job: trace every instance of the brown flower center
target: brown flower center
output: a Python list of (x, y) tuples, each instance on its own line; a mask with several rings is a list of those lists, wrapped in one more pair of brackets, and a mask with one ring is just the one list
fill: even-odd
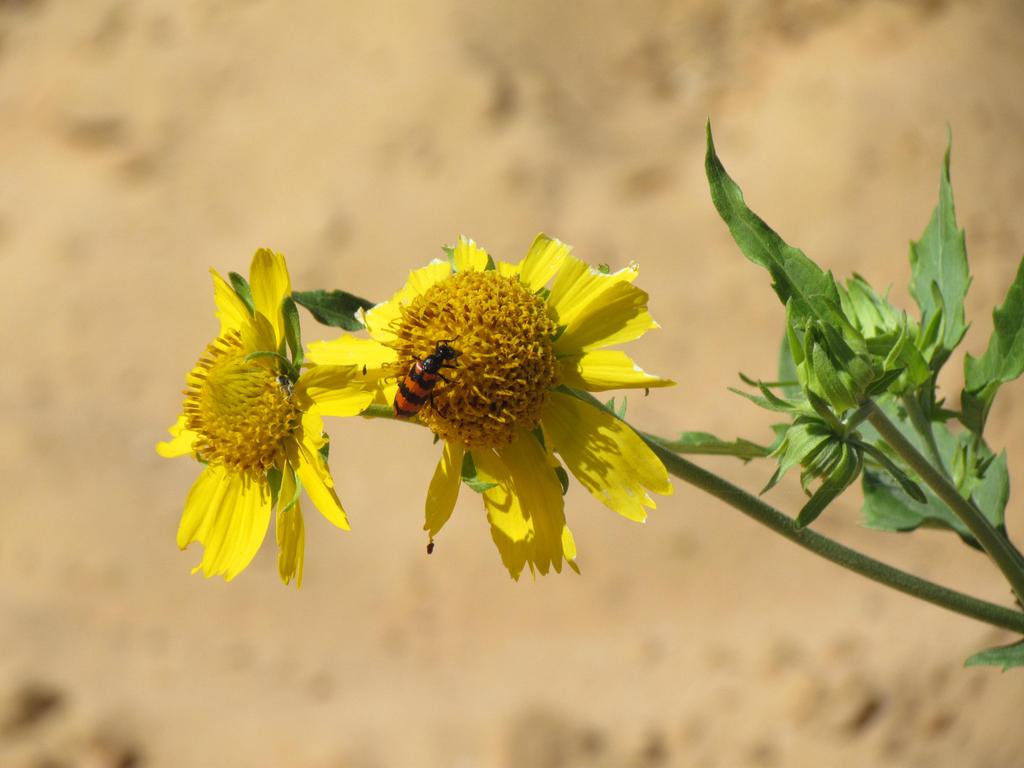
[(213, 464), (221, 464), (237, 471), (262, 473), (279, 462), (283, 455), (284, 442), (301, 422), (301, 412), (293, 401), (290, 383), (262, 360), (248, 361), (238, 333), (231, 331), (212, 342), (189, 375), (184, 409), (188, 428), (199, 434), (193, 448), (203, 460)]
[(551, 346), (555, 325), (548, 316), (544, 299), (531, 293), (516, 277), (506, 277), (493, 270), (478, 272), (460, 272), (432, 286), (403, 309), (394, 344), (401, 363), (400, 377), (417, 361), (433, 355), (442, 341), (459, 354), (439, 371), (448, 381), (438, 380), (418, 418), (443, 439), (460, 441), (471, 447), (497, 446), (511, 442), (519, 430), (534, 428), (539, 422), (547, 391), (557, 381), (558, 365)]

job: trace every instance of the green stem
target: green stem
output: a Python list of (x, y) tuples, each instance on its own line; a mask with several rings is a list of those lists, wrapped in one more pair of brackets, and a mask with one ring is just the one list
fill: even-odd
[(957, 489), (945, 474), (926, 460), (876, 404), (872, 402), (868, 420), (886, 442), (959, 518), (1005, 576), (1019, 601), (1024, 601), (1024, 560), (1011, 542), (997, 532), (988, 519), (972, 504), (961, 496)]
[(1016, 632), (1024, 633), (1024, 613), (978, 599), (912, 575), (853, 550), (807, 528), (795, 529), (793, 520), (764, 502), (714, 474), (703, 469), (666, 449), (652, 436), (639, 433), (664, 464), (671, 474), (724, 501), (751, 518), (800, 546), (843, 567), (907, 594), (980, 621)]
[[(901, 400), (913, 426), (923, 438), (930, 454), (935, 467), (948, 477), (948, 471), (941, 456), (930, 421), (925, 415), (920, 406), (920, 402), (914, 394), (906, 394)], [(867, 404), (869, 412), (874, 402)]]
[[(992, 625), (1024, 634), (1024, 614), (938, 585), (900, 570), (857, 552), (807, 528), (796, 530), (793, 520), (750, 494), (675, 454), (660, 444), (660, 437), (638, 433), (658, 456), (671, 474), (726, 502), (750, 517), (797, 544), (841, 566), (905, 593), (947, 609)], [(393, 408), (385, 405), (372, 405), (361, 414), (368, 418), (396, 419)], [(588, 402), (593, 401), (588, 395), (570, 391)]]

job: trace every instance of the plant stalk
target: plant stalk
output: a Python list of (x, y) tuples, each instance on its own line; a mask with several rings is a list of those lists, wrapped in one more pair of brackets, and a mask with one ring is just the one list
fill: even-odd
[[(638, 432), (665, 465), (671, 474), (722, 500), (782, 536), (832, 562), (899, 591), (988, 624), (1024, 634), (1024, 613), (978, 599), (938, 585), (900, 570), (855, 551), (807, 528), (795, 529), (793, 520), (762, 501), (714, 474), (686, 460), (659, 444), (659, 438)], [(391, 406), (373, 404), (362, 413), (363, 417), (396, 419)], [(587, 401), (592, 400), (588, 395), (569, 390)]]
[(1024, 613), (972, 597), (905, 572), (862, 554), (808, 528), (796, 529), (793, 520), (764, 502), (721, 478), (662, 447), (654, 436), (638, 433), (657, 455), (672, 475), (729, 504), (744, 514), (800, 546), (840, 566), (904, 593), (947, 609), (992, 625), (1024, 634)]
[[(900, 399), (913, 425), (925, 442), (935, 467), (948, 477), (949, 474), (941, 456), (930, 421), (925, 415), (921, 408), (920, 403), (915, 394), (907, 394)], [(873, 405), (873, 401), (868, 405), (869, 413)]]
[(962, 497), (957, 489), (942, 470), (932, 465), (912, 444), (873, 401), (869, 401), (871, 406), (868, 420), (889, 445), (960, 519), (1007, 579), (1019, 601), (1024, 602), (1024, 560), (1018, 550), (996, 530), (989, 520), (971, 503)]

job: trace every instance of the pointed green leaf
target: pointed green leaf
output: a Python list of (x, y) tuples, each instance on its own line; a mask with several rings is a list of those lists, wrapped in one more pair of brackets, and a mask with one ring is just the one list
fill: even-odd
[(965, 662), (965, 666), (995, 666), (1002, 667), (1003, 672), (1012, 667), (1024, 666), (1024, 639), (1010, 645), (987, 649), (971, 656)]
[(374, 306), (373, 302), (340, 290), (327, 291), (321, 290), (298, 292), (291, 293), (296, 303), (306, 308), (319, 323), (352, 331), (363, 329), (363, 325), (355, 315), (359, 309), (367, 310)]
[(1006, 450), (990, 460), (984, 470), (984, 474), (973, 487), (971, 496), (976, 505), (998, 530), (1005, 530), (1005, 511), (1009, 496), (1009, 476)]
[(950, 138), (944, 157), (940, 178), (939, 201), (920, 240), (911, 243), (910, 258), (912, 272), (910, 291), (922, 311), (922, 326), (926, 325), (939, 311), (943, 314), (942, 329), (937, 348), (934, 352), (931, 361), (936, 370), (962, 339), (967, 329), (964, 311), (964, 301), (970, 282), (964, 232), (957, 227), (950, 177)]
[(1004, 301), (993, 313), (994, 330), (984, 354), (977, 359), (968, 354), (965, 359), (965, 391), (982, 411), (981, 425), (1000, 385), (1018, 378), (1024, 371), (1024, 258), (1022, 260)]
[(813, 318), (826, 322), (837, 323), (839, 300), (834, 279), (798, 249), (791, 247), (745, 204), (742, 191), (727, 173), (716, 154), (709, 120), (707, 127), (707, 147), (705, 167), (713, 203), (743, 254), (751, 261), (767, 269), (773, 280), (773, 287), (783, 304), (793, 303), (794, 317), (798, 320)]

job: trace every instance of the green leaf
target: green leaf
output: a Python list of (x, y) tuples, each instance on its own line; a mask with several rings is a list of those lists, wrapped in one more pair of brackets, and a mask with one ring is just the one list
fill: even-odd
[[(322, 433), (322, 438), (324, 441), (318, 452), (326, 463), (329, 459), (330, 447), (330, 441), (329, 437), (326, 433)], [(298, 477), (296, 475), (296, 481), (298, 481)]]
[(965, 392), (968, 402), (962, 404), (965, 411), (974, 408), (978, 410), (977, 423), (967, 425), (980, 433), (999, 386), (1018, 378), (1024, 371), (1024, 258), (1022, 260), (1004, 301), (993, 313), (994, 330), (984, 354), (978, 359), (968, 354), (965, 358)]
[(461, 479), (470, 489), (478, 493), (482, 493), (497, 486), (497, 483), (483, 481), (479, 478), (471, 452), (467, 450), (464, 454), (461, 471)]
[(957, 227), (950, 177), (950, 136), (945, 154), (940, 178), (939, 201), (920, 240), (910, 244), (910, 259), (912, 272), (910, 290), (922, 312), (921, 326), (926, 326), (937, 313), (942, 312), (942, 330), (930, 359), (933, 370), (937, 371), (962, 339), (967, 329), (964, 310), (964, 301), (970, 282), (964, 232)]
[(965, 662), (965, 666), (995, 666), (1002, 667), (1003, 672), (1012, 667), (1024, 666), (1024, 639), (1010, 645), (991, 648), (972, 655)]
[(246, 306), (251, 316), (255, 314), (255, 307), (250, 285), (246, 279), (241, 275), (235, 272), (229, 272), (229, 278), (232, 286), (236, 293)]
[(293, 292), (292, 297), (298, 304), (306, 308), (319, 323), (352, 331), (360, 330), (365, 326), (356, 318), (356, 312), (360, 309), (367, 310), (374, 306), (373, 302), (340, 290), (327, 291), (321, 290)]
[(767, 269), (772, 277), (774, 289), (783, 304), (793, 303), (794, 316), (798, 320), (814, 319), (835, 324), (842, 322), (838, 309), (839, 299), (834, 279), (799, 250), (788, 245), (759, 217), (746, 206), (741, 189), (728, 174), (716, 154), (709, 120), (707, 127), (707, 149), (705, 167), (713, 202), (739, 248), (749, 260)]
[(1009, 496), (1009, 475), (1006, 451), (1003, 451), (988, 464), (984, 471), (984, 475), (973, 488), (972, 499), (985, 516), (1000, 530), (1005, 530), (1005, 510)]
[(667, 449), (680, 454), (719, 455), (733, 456), (746, 462), (755, 458), (763, 458), (770, 455), (776, 446), (763, 446), (741, 438), (730, 442), (721, 440), (708, 432), (682, 432), (677, 439), (672, 441), (658, 439), (657, 442)]
[(934, 496), (926, 492), (926, 497), (934, 502), (938, 502), (939, 506), (931, 509), (914, 501), (903, 492), (902, 496), (899, 486), (888, 476), (877, 469), (867, 468), (863, 472), (862, 483), (864, 498), (862, 509), (863, 524), (867, 527), (880, 530), (901, 532), (914, 530), (929, 520), (940, 520), (948, 526), (951, 521), (942, 517), (944, 507)]
[(299, 314), (295, 303), (291, 297), (287, 296), (283, 299), (281, 309), (284, 322), (285, 337), (291, 354), (293, 366), (297, 368), (301, 366), (303, 361), (303, 349), (302, 345)]
[[(977, 548), (978, 544), (964, 524), (911, 470), (890, 457), (890, 461), (924, 494), (925, 503), (916, 501), (893, 480), (891, 467), (888, 474), (874, 467), (865, 468), (863, 479), (864, 504), (861, 510), (866, 527), (890, 531), (911, 531), (921, 526), (946, 528), (954, 531), (968, 544)], [(941, 422), (932, 425), (939, 452), (945, 466), (950, 468), (959, 491), (965, 498), (969, 497), (996, 529), (1005, 535), (1005, 509), (1009, 493), (1009, 476), (1005, 451), (994, 459), (983, 445), (976, 450), (974, 436), (968, 432), (954, 434)], [(888, 403), (883, 409), (920, 452), (926, 452), (922, 439), (902, 414)]]

